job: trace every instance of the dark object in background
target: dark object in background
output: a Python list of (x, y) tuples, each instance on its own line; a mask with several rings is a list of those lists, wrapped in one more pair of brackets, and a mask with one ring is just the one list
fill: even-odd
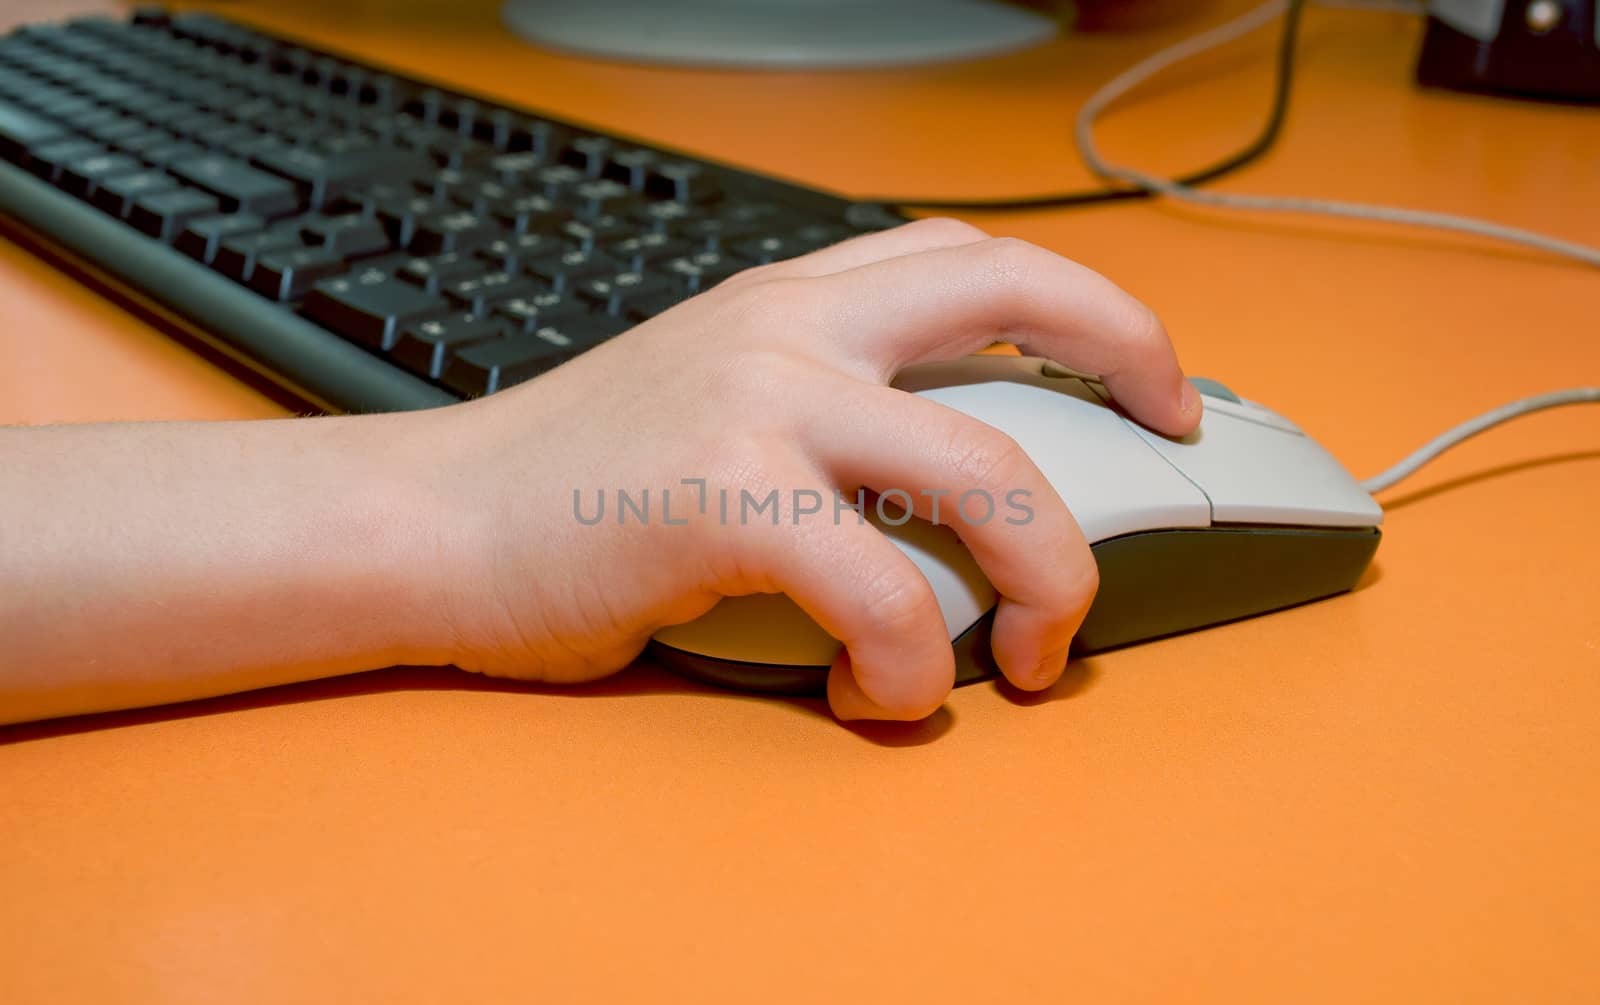
[(1600, 0), (1433, 0), (1417, 71), (1418, 83), (1428, 86), (1555, 100), (1600, 103)]

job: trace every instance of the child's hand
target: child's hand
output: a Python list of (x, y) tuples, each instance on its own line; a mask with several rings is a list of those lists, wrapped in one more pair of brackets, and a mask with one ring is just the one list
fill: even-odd
[[(1030, 492), (1035, 516), (1028, 524), (952, 522), (1002, 597), (993, 632), (994, 656), (1008, 679), (1022, 688), (1041, 689), (1056, 680), (1098, 582), (1091, 554), (1069, 511), (1009, 437), (953, 410), (885, 385), (906, 364), (966, 355), (1000, 339), (1100, 376), (1136, 419), (1175, 436), (1195, 428), (1201, 408), (1155, 315), (1104, 278), (1052, 253), (948, 220), (928, 220), (853, 240), (795, 260), (750, 270), (523, 387), (432, 415), (417, 469), (430, 472), (438, 542), (434, 608), (442, 613), (438, 653), (468, 670), (563, 683), (598, 677), (629, 664), (657, 628), (696, 618), (725, 595), (785, 592), (847, 648), (829, 676), (829, 701), (840, 718), (916, 719), (937, 709), (953, 684), (953, 655), (935, 596), (914, 565), (870, 524), (831, 519), (837, 490), (901, 488), (927, 517), (924, 490)], [(775, 527), (767, 512), (741, 526), (737, 513), (742, 489), (759, 501), (776, 489), (783, 511)], [(797, 488), (824, 492), (824, 514), (794, 522), (789, 508)], [(618, 522), (618, 490), (637, 500), (649, 490), (649, 513)], [(719, 494), (725, 488), (732, 503), (728, 520), (719, 519)], [(605, 495), (605, 519), (588, 526), (596, 511), (598, 493)], [(662, 513), (662, 490), (671, 490), (671, 513)]]

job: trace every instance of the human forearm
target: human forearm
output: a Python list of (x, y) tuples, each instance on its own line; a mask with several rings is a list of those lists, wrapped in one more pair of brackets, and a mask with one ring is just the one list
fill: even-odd
[(438, 624), (425, 581), (437, 534), (427, 490), (408, 471), (406, 440), (438, 425), (415, 415), (238, 423), (180, 423), (0, 430), (0, 721), (16, 721), (182, 700), (405, 662), (435, 661)]

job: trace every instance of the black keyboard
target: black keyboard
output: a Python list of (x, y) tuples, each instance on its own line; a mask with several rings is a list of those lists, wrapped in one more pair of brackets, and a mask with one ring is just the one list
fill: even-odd
[(21, 28), (0, 40), (0, 212), (216, 341), (306, 400), (347, 412), (425, 407), (493, 392), (528, 380), (749, 266), (799, 255), (861, 232), (901, 223), (894, 213), (457, 92), (270, 36), (210, 15), (141, 10), (125, 21), (102, 17)]

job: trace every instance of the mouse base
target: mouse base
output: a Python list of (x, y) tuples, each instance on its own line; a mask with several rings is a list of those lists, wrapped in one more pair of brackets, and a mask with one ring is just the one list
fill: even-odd
[[(1100, 588), (1072, 647), (1076, 657), (1256, 616), (1353, 590), (1375, 554), (1382, 534), (1375, 528), (1264, 527), (1243, 525), (1133, 533), (1101, 542), (1092, 547), (1100, 572)], [(827, 666), (780, 666), (707, 657), (652, 641), (649, 652), (664, 665), (680, 674), (722, 687), (776, 695), (815, 696), (826, 693)], [(992, 610), (954, 641), (958, 686), (998, 676), (990, 645)]]

